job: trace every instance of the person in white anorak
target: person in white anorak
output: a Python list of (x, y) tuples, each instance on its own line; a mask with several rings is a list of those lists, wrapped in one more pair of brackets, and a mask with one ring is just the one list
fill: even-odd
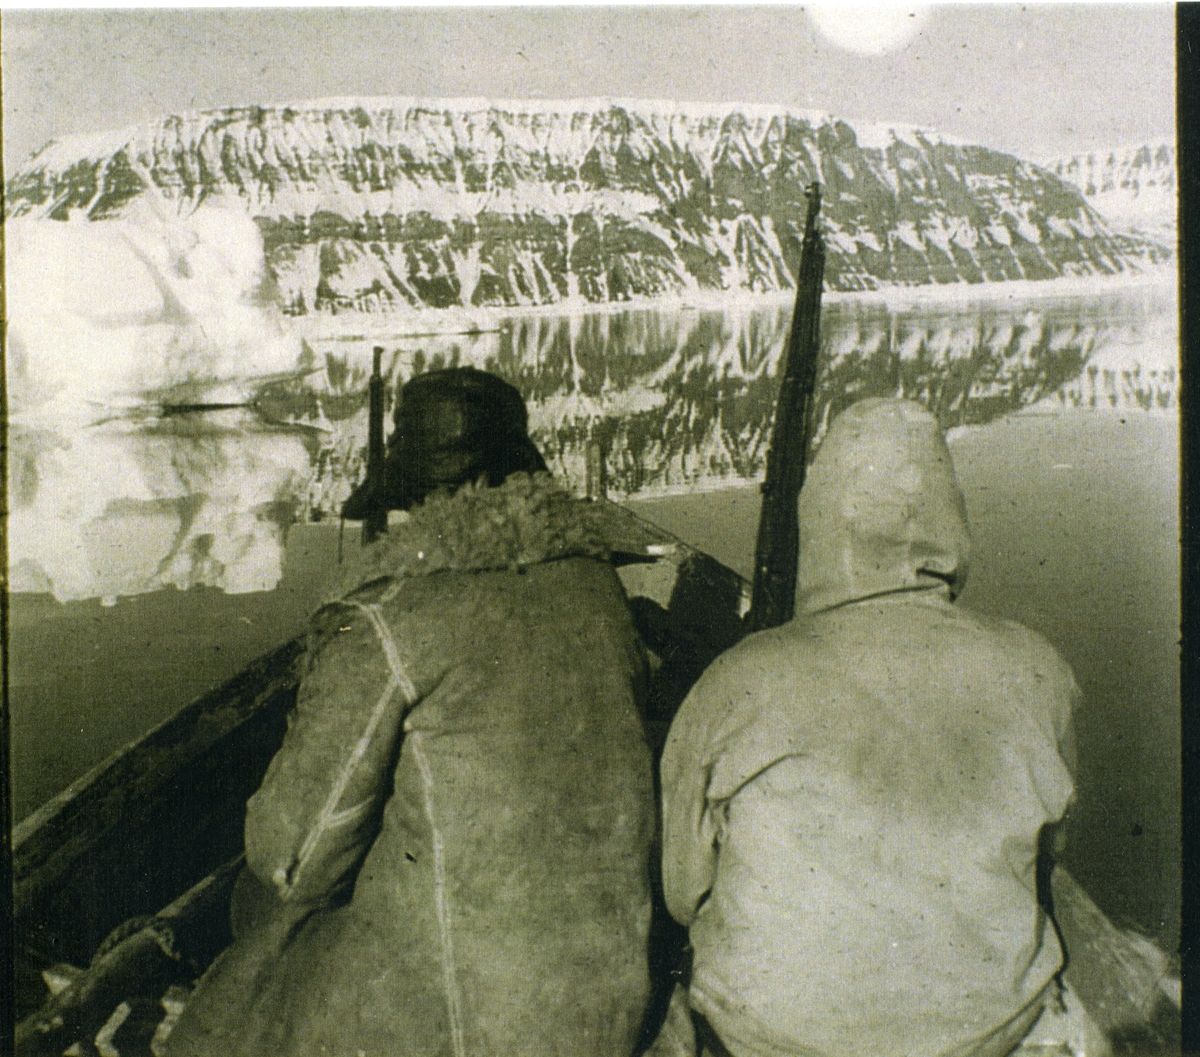
[(1057, 979), (1064, 951), (1037, 894), (1039, 847), (1073, 799), (1070, 719), (1078, 693), (1071, 670), (1044, 638), (1019, 625), (971, 613), (954, 604), (966, 576), (970, 543), (965, 507), (944, 438), (934, 418), (916, 403), (874, 398), (853, 405), (834, 421), (810, 469), (799, 505), (801, 543), (795, 620), (751, 636), (719, 658), (697, 683), (673, 722), (662, 762), (665, 897), (672, 916), (689, 929), (693, 958), (689, 997), (701, 1053), (756, 1057), (1003, 1057), (1063, 1007)]

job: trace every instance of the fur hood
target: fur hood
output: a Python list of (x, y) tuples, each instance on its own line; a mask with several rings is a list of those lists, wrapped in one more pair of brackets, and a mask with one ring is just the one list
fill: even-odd
[(442, 571), (474, 571), (517, 569), (571, 556), (592, 556), (607, 559), (610, 551), (600, 532), (593, 505), (568, 494), (547, 474), (513, 474), (500, 487), (488, 487), (484, 481), (464, 486), (453, 494), (435, 493), (409, 512), (407, 520), (389, 526), (389, 531), (351, 561), (340, 579), (339, 598), (366, 584), (387, 577), (423, 576)]

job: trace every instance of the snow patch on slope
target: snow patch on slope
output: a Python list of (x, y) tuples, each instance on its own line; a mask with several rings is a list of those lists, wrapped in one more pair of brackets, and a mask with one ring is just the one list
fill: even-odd
[(1091, 206), (1116, 226), (1149, 233), (1173, 245), (1176, 237), (1177, 187), (1176, 146), (1173, 140), (1164, 139), (1051, 159), (1043, 162), (1044, 167), (1065, 181), (1077, 187)]

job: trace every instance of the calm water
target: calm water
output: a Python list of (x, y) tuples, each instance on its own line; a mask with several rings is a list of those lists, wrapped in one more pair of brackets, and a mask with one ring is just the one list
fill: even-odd
[[(585, 445), (596, 438), (607, 448), (612, 486), (676, 532), (745, 572), (758, 510), (751, 482), (762, 469), (789, 307), (761, 304), (718, 311), (640, 311), (509, 317), (489, 333), (402, 338), (385, 333), (311, 338), (306, 375), (257, 388), (245, 409), (161, 417), (150, 404), (69, 429), (13, 423), (10, 430), (10, 560), (13, 588), (11, 670), (13, 793), (17, 818), (181, 704), (301, 628), (335, 563), (336, 533), (328, 520), (361, 472), (370, 346), (383, 343), (391, 380), (442, 364), (474, 363), (516, 382), (529, 401), (532, 431), (556, 471), (581, 483)], [(953, 448), (977, 536), (969, 604), (1023, 620), (1047, 634), (1075, 666), (1088, 700), (1080, 725), (1082, 763), (1072, 865), (1109, 911), (1173, 942), (1179, 928), (1178, 553), (1175, 398), (1177, 341), (1173, 297), (1151, 288), (1114, 295), (889, 308), (880, 302), (841, 301), (825, 306), (821, 407), (830, 412), (860, 396), (901, 394), (923, 400), (955, 432)], [(1056, 415), (1007, 416), (1035, 405)]]
[[(611, 487), (622, 496), (703, 488), (756, 479), (762, 472), (777, 386), (776, 371), (790, 319), (789, 306), (760, 302), (719, 311), (657, 310), (510, 317), (486, 333), (398, 338), (386, 333), (313, 337), (296, 377), (257, 386), (241, 409), (161, 416), (150, 392), (144, 405), (97, 411), (91, 420), (67, 426), (13, 420), (10, 431), (10, 563), (12, 588), (66, 599), (113, 598), (169, 587), (213, 586), (231, 592), (268, 591), (280, 583), (286, 538), (291, 526), (334, 515), (363, 471), (370, 346), (384, 345), (386, 373), (393, 384), (434, 366), (467, 363), (491, 369), (517, 384), (529, 402), (532, 433), (555, 472), (582, 484), (586, 444), (595, 439), (606, 448)], [(878, 301), (835, 301), (822, 315), (823, 367), (818, 398), (820, 418), (863, 396), (899, 394), (923, 401), (947, 427), (977, 424), (1048, 400), (1061, 407), (1113, 407), (1144, 414), (1174, 410), (1177, 337), (1173, 291), (1150, 287), (1102, 297), (1065, 297), (919, 305), (894, 311)]]

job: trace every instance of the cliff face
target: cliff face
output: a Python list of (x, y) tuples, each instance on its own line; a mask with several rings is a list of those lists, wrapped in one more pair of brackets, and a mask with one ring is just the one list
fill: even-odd
[(1168, 245), (1173, 245), (1176, 238), (1176, 149), (1173, 142), (1159, 141), (1058, 158), (1046, 163), (1046, 168), (1081, 191), (1087, 203), (1115, 226), (1137, 232), (1143, 232)]
[(823, 183), (827, 289), (851, 290), (893, 285), (1035, 279), (1141, 270), (1170, 256), (1156, 240), (1113, 231), (1088, 205), (1079, 190), (1046, 170), (1012, 156), (909, 129), (854, 128), (833, 118), (764, 107), (638, 103), (500, 103), (366, 99), (227, 109), (166, 118), (157, 124), (47, 145), (8, 184), (10, 215), (101, 220), (121, 217), (142, 196), (160, 197), (182, 212), (234, 202), (254, 217), (262, 235), (269, 276), (288, 311), (548, 304), (570, 299), (595, 303), (719, 291), (769, 291), (789, 288), (796, 270), (809, 182)]

